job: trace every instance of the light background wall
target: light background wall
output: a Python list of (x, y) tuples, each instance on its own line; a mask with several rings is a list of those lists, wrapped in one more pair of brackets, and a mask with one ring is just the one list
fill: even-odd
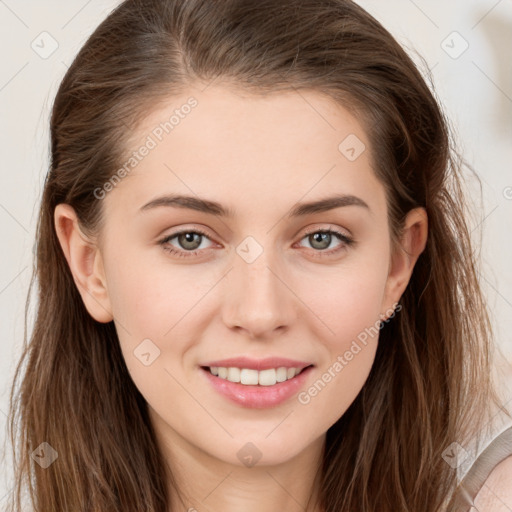
[[(482, 282), (488, 297), (499, 346), (504, 357), (497, 356), (496, 364), (503, 386), (504, 405), (512, 405), (511, 367), (512, 355), (512, 174), (512, 3), (508, 0), (358, 0), (360, 4), (374, 15), (410, 50), (421, 54), (432, 71), (438, 97), (456, 129), (460, 145), (468, 162), (474, 166), (483, 183), (483, 202), (479, 204), (477, 183), (471, 179), (472, 197), (477, 201), (476, 214), (470, 224), (476, 238), (482, 228)], [(0, 441), (5, 442), (9, 389), (22, 344), (24, 307), (32, 266), (32, 252), (38, 204), (48, 164), (49, 133), (48, 128), (49, 111), (60, 80), (85, 39), (118, 2), (111, 0), (43, 0), (0, 0), (0, 138), (2, 151), (0, 162), (0, 237), (1, 243), (0, 288)], [(7, 452), (0, 468), (0, 507), (11, 486), (10, 452)]]

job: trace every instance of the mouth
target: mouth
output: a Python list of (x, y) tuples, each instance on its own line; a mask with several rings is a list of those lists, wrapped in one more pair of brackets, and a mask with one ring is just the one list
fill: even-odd
[(209, 366), (201, 366), (201, 369), (220, 379), (226, 380), (233, 383), (238, 383), (245, 386), (273, 386), (279, 383), (288, 381), (296, 377), (314, 365), (310, 365), (301, 367), (281, 367), (258, 370), (247, 368), (231, 367)]
[(286, 402), (299, 391), (313, 371), (314, 365), (310, 364), (302, 367), (284, 367), (268, 368), (261, 370), (233, 367), (200, 366), (201, 373), (216, 392), (236, 405), (246, 408), (262, 409), (276, 407)]

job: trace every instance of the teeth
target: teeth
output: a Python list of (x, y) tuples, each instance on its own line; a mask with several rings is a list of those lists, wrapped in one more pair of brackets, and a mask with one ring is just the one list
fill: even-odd
[[(287, 380), (287, 369), (283, 367), (281, 367), (277, 369), (276, 374), (276, 381), (278, 382), (282, 382), (286, 380)], [(294, 374), (295, 376), (295, 371)]]
[(276, 370), (274, 369), (269, 369), (265, 370), (259, 371), (258, 380), (259, 385), (266, 386), (272, 385), (276, 384), (277, 380), (276, 379)]
[(237, 383), (240, 382), (241, 378), (241, 371), (239, 368), (233, 367), (229, 367), (227, 373), (227, 380)]
[(241, 384), (250, 385), (257, 385), (259, 380), (258, 375), (259, 372), (257, 370), (247, 369), (241, 369), (240, 374), (240, 382)]
[(226, 380), (236, 383), (240, 383), (246, 385), (251, 385), (270, 386), (290, 379), (300, 373), (301, 368), (289, 368), (283, 367), (268, 369), (260, 371), (249, 369), (242, 369), (235, 367), (231, 367), (227, 368), (223, 367), (210, 367), (210, 372), (214, 375)]

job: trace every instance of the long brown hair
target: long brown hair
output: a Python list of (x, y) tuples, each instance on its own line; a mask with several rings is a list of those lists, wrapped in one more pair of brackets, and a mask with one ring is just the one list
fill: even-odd
[[(376, 359), (364, 387), (344, 415), (328, 430), (320, 479), (320, 500), (324, 512), (427, 512), (451, 510), (449, 503), (458, 483), (455, 470), (442, 458), (443, 451), (454, 442), (464, 444), (487, 433), (490, 403), (499, 404), (490, 373), (492, 331), (478, 280), (478, 270), (467, 221), (469, 213), (463, 187), (463, 163), (456, 153), (449, 126), (429, 85), (408, 55), (381, 24), (351, 0), (126, 0), (97, 28), (80, 51), (59, 87), (51, 117), (51, 167), (46, 177), (37, 229), (37, 253), (31, 287), (37, 278), (38, 300), (34, 329), (19, 361), (11, 391), (10, 435), (15, 459), (15, 488), (10, 511), (20, 512), (23, 481), (28, 485), (31, 504), (37, 512), (170, 511), (168, 484), (174, 479), (159, 450), (145, 402), (127, 372), (113, 323), (97, 323), (87, 312), (73, 280), (56, 235), (53, 214), (57, 203), (72, 205), (85, 232), (97, 233), (102, 225), (102, 205), (94, 191), (110, 179), (125, 159), (130, 136), (152, 107), (171, 95), (186, 92), (191, 82), (227, 81), (255, 94), (294, 89), (312, 89), (329, 95), (360, 118), (371, 142), (373, 168), (386, 190), (392, 240), (397, 243), (407, 211), (424, 206), (429, 218), (429, 238), (401, 300), (402, 310), (381, 329)], [(30, 455), (44, 442), (58, 452), (58, 460), (45, 470)]]

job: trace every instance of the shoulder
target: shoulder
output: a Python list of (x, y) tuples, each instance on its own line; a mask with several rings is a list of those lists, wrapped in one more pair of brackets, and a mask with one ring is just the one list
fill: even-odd
[(512, 509), (512, 455), (498, 463), (484, 483), (477, 495), (474, 501), (475, 508), (481, 512), (510, 512)]

